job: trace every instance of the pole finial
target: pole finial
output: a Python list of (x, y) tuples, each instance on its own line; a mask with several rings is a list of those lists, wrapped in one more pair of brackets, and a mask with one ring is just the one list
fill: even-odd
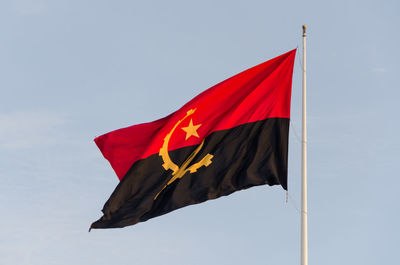
[(303, 32), (303, 36), (306, 36), (306, 25), (302, 25)]

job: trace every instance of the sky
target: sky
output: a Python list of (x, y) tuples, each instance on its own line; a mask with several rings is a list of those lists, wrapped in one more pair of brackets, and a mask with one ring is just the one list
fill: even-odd
[(309, 173), (309, 264), (397, 264), (399, 259), (400, 231), (400, 208), (398, 202), (400, 142), (398, 65), (400, 41), (400, 2), (395, 0), (369, 1), (224, 1), (204, 1), (2, 0), (0, 4), (0, 250), (0, 264), (27, 265), (146, 264), (185, 265), (210, 264), (300, 264), (300, 143), (298, 137), (301, 131), (301, 48), (296, 59), (293, 83), (289, 155), (289, 203), (282, 187), (259, 186), (197, 205), (187, 207), (127, 228), (88, 231), (89, 225), (100, 217), (103, 205), (118, 183), (118, 178), (92, 141), (95, 137), (116, 129), (164, 117), (207, 88), (250, 67), (301, 46), (301, 24), (308, 25), (307, 50)]

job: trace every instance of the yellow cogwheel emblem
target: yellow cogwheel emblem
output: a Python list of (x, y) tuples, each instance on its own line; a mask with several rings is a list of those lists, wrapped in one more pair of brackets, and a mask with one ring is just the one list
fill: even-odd
[[(188, 157), (182, 164), (180, 167), (172, 161), (168, 153), (168, 145), (171, 137), (175, 130), (183, 121), (194, 113), (197, 109), (192, 109), (187, 112), (186, 117), (184, 117), (176, 123), (169, 133), (165, 136), (164, 140), (163, 145), (160, 149), (159, 154), (162, 158), (163, 162), (163, 168), (166, 170), (171, 169), (173, 172), (171, 178), (158, 193), (154, 198), (155, 201), (160, 193), (169, 185), (177, 179), (182, 178), (186, 172), (195, 173), (200, 167), (204, 166), (206, 167), (212, 163), (213, 155), (207, 154), (198, 162), (188, 167), (188, 166), (199, 152), (204, 144), (204, 138), (201, 143)], [(198, 137), (196, 130), (200, 125), (194, 126), (191, 119), (189, 127), (181, 128), (188, 133), (186, 139), (193, 135)]]

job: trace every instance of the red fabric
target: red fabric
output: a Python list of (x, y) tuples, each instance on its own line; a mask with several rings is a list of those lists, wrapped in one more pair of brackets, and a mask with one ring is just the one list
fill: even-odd
[[(202, 140), (212, 132), (232, 128), (242, 124), (272, 118), (290, 118), (290, 105), (292, 76), (296, 50), (294, 50), (251, 68), (236, 75), (206, 90), (194, 98), (177, 111), (164, 118), (151, 122), (132, 126), (110, 132), (96, 138), (95, 141), (104, 156), (110, 163), (120, 180), (122, 179), (134, 162), (154, 154), (158, 153), (163, 144), (164, 138), (179, 120), (183, 118), (189, 109), (196, 109), (195, 113), (183, 121), (175, 131), (169, 143), (169, 150), (174, 150), (182, 147), (200, 144)], [(199, 138), (193, 136), (185, 140), (186, 133), (180, 128), (188, 126), (191, 118), (194, 125), (201, 124), (197, 131)]]

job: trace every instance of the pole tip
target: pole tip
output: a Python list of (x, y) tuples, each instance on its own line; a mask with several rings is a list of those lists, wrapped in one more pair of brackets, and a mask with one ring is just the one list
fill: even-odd
[(306, 25), (302, 25), (303, 32), (303, 36), (307, 35), (306, 34)]

